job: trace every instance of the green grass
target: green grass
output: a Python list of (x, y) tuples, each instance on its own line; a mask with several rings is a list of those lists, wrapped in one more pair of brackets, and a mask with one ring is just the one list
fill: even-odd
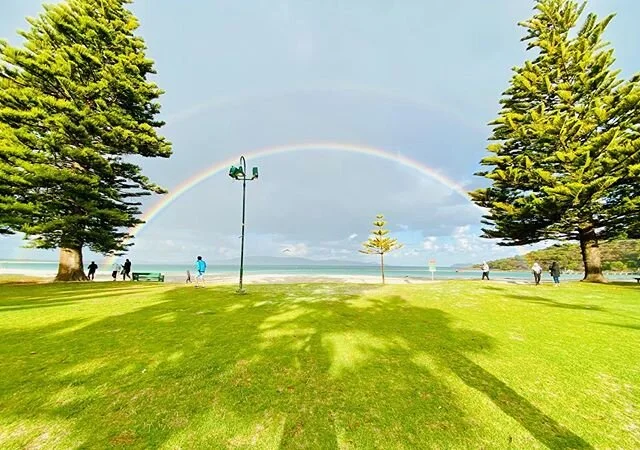
[(456, 281), (420, 286), (298, 285), (249, 286), (249, 295), (236, 296), (230, 286), (200, 289), (164, 284), (82, 284), (0, 285), (0, 448), (280, 448), (621, 448), (640, 448), (640, 289), (634, 285), (602, 286), (566, 283), (559, 288)]
[(50, 282), (52, 280), (42, 277), (29, 276), (21, 275), (6, 275), (2, 274), (0, 277), (0, 284), (29, 284)]

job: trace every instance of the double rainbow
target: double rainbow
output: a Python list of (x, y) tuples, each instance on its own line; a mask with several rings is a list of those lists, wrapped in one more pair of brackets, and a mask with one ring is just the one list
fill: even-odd
[[(251, 160), (280, 154), (296, 152), (330, 151), (366, 155), (397, 163), (403, 166), (413, 169), (427, 177), (443, 185), (466, 200), (471, 201), (468, 192), (461, 184), (419, 161), (385, 149), (362, 145), (333, 142), (320, 142), (318, 143), (304, 143), (267, 147), (243, 153), (246, 158)], [(216, 163), (183, 181), (147, 211), (142, 217), (143, 222), (129, 230), (132, 239), (144, 230), (150, 223), (176, 200), (196, 186), (208, 179), (221, 172), (226, 172), (230, 166), (236, 164), (240, 154)], [(107, 263), (111, 264), (116, 257), (110, 257)]]

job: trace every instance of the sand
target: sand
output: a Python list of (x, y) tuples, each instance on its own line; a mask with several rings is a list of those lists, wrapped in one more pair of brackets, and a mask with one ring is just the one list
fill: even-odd
[[(243, 284), (287, 284), (310, 283), (344, 283), (367, 284), (381, 284), (381, 277), (370, 275), (300, 275), (272, 273), (270, 274), (245, 274), (243, 278)], [(17, 269), (11, 270), (0, 270), (0, 276), (9, 275), (13, 281), (19, 282), (19, 278), (23, 277), (30, 282), (36, 281), (47, 282), (52, 281), (55, 276), (53, 272), (34, 271)], [(238, 274), (224, 274), (208, 273), (205, 278), (206, 283), (210, 285), (230, 285), (237, 284), (239, 280)], [(419, 284), (434, 282), (428, 278), (406, 277), (387, 277), (385, 280), (387, 284)], [(165, 276), (165, 283), (185, 284), (186, 276), (170, 274)], [(95, 276), (95, 282), (113, 282), (110, 274), (100, 273)], [(123, 282), (120, 275), (116, 282)], [(191, 281), (195, 283), (194, 273)]]

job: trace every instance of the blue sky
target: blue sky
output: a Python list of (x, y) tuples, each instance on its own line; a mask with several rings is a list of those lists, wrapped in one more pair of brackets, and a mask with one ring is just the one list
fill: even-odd
[[(257, 0), (250, 2), (195, 0), (180, 3), (167, 0), (138, 0), (131, 6), (141, 21), (139, 32), (145, 39), (159, 75), (154, 79), (167, 92), (161, 101), (167, 125), (162, 131), (175, 145), (172, 159), (142, 162), (150, 177), (170, 190), (203, 169), (230, 157), (268, 146), (327, 141), (379, 147), (419, 161), (469, 189), (483, 185), (483, 180), (473, 176), (484, 153), (489, 130), (485, 124), (497, 115), (499, 94), (507, 87), (511, 68), (527, 58), (517, 22), (531, 16), (532, 0), (478, 0), (332, 1)], [(249, 185), (247, 211), (247, 254), (285, 257), (291, 255), (313, 258), (367, 259), (357, 251), (377, 213), (385, 213), (391, 230), (406, 246), (391, 257), (391, 263), (424, 265), (432, 257), (440, 264), (475, 262), (518, 253), (518, 249), (497, 247), (494, 242), (479, 238), (480, 211), (442, 185), (412, 169), (375, 157), (345, 153), (320, 151), (308, 153), (295, 152), (249, 161), (249, 165), (260, 165), (261, 179)], [(222, 172), (201, 183), (162, 212), (137, 237), (130, 255), (134, 261), (183, 262), (200, 253), (213, 262), (238, 255), (241, 188)], [(640, 69), (639, 31), (640, 2), (625, 0), (591, 0), (587, 9), (602, 14), (618, 12), (606, 35), (616, 49), (617, 65), (626, 77)], [(42, 2), (34, 0), (5, 0), (0, 18), (0, 37), (17, 42), (15, 31), (26, 26), (25, 17), (39, 14)], [(0, 238), (0, 258), (56, 259), (55, 253), (24, 249), (18, 237)], [(160, 199), (150, 198), (146, 208)]]

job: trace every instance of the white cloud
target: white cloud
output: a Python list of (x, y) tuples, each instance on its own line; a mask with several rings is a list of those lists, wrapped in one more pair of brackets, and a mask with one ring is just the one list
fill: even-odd
[(422, 245), (425, 250), (429, 250), (436, 251), (440, 249), (440, 246), (436, 244), (437, 240), (437, 237), (433, 236), (428, 236), (425, 240)]
[(354, 255), (354, 252), (349, 250), (343, 249), (335, 249), (333, 248), (329, 250), (329, 257), (332, 259), (353, 259)]
[(470, 225), (465, 225), (463, 226), (456, 226), (452, 234), (454, 236), (460, 236), (469, 235)]
[(434, 242), (428, 240), (423, 242), (423, 248), (426, 250), (433, 250), (435, 251), (439, 249), (440, 248), (438, 245), (434, 244)]
[(455, 242), (455, 246), (459, 251), (464, 252), (472, 252), (476, 250), (476, 243), (472, 243), (475, 237), (476, 236), (469, 233), (470, 225), (464, 225), (455, 227), (452, 236)]
[(354, 233), (355, 234), (351, 234), (348, 239), (350, 241), (351, 241), (358, 237), (358, 234)]
[(282, 253), (288, 256), (295, 257), (300, 257), (308, 255), (309, 251), (308, 246), (304, 243), (296, 243), (298, 244), (288, 245), (282, 249)]

